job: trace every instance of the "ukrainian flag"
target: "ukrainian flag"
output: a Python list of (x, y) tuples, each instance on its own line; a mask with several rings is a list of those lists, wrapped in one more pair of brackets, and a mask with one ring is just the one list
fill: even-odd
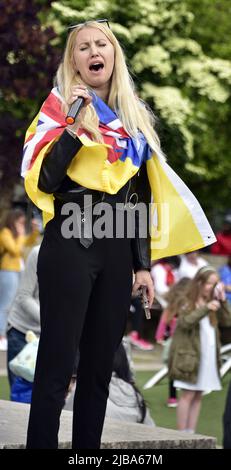
[[(149, 152), (146, 158), (147, 172), (152, 194), (151, 209), (151, 259), (153, 260), (197, 250), (215, 242), (216, 238), (202, 209), (194, 195), (167, 163), (163, 157)], [(82, 129), (78, 134), (83, 146), (73, 159), (67, 171), (68, 176), (74, 181), (86, 187), (111, 194), (116, 194), (139, 169), (141, 162), (139, 149), (137, 152), (135, 143), (129, 141), (129, 145), (125, 145), (126, 136), (124, 131), (120, 141), (117, 137), (121, 135), (121, 122), (116, 119), (104, 125), (104, 144), (98, 143), (91, 140)], [(22, 165), (22, 174), (25, 178), (25, 185), (26, 191), (31, 200), (43, 211), (44, 225), (54, 217), (54, 196), (40, 191), (38, 187), (38, 181), (41, 167), (43, 160), (63, 131), (65, 125), (65, 117), (61, 110), (61, 99), (57, 89), (53, 89), (40, 111), (27, 131), (24, 148), (24, 155)], [(117, 143), (113, 156), (112, 145), (113, 138)]]

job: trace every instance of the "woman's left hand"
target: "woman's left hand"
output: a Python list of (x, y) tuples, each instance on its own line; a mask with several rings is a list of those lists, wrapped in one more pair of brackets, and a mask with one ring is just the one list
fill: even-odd
[(147, 295), (149, 303), (149, 307), (151, 308), (153, 303), (154, 297), (154, 287), (152, 278), (149, 271), (145, 270), (139, 270), (135, 275), (135, 281), (133, 285), (132, 294), (133, 295), (137, 294), (137, 292), (140, 288), (142, 286), (146, 286), (147, 288)]

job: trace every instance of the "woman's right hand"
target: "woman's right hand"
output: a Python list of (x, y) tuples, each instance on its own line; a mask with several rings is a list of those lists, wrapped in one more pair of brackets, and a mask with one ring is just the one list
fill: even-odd
[(80, 126), (84, 118), (86, 110), (86, 108), (92, 101), (92, 97), (89, 95), (87, 87), (84, 85), (77, 85), (72, 87), (71, 93), (70, 97), (68, 101), (68, 105), (70, 106), (72, 105), (74, 101), (76, 101), (78, 97), (83, 97), (84, 99), (84, 103), (83, 107), (78, 115), (78, 117), (76, 121), (73, 125), (69, 125), (66, 127), (75, 132)]

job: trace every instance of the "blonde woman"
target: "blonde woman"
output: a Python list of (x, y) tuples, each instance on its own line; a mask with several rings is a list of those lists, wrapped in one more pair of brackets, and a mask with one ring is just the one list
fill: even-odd
[[(151, 256), (147, 206), (151, 198), (151, 185), (156, 190), (153, 152), (163, 160), (158, 138), (154, 129), (154, 119), (143, 103), (136, 96), (120, 45), (105, 20), (88, 22), (71, 27), (63, 59), (57, 73), (56, 84), (27, 132), (22, 167), (27, 193), (43, 212), (46, 228), (38, 259), (38, 274), (41, 314), (41, 332), (28, 432), (27, 448), (58, 448), (59, 417), (63, 406), (65, 393), (71, 378), (77, 349), (80, 353), (73, 418), (72, 449), (99, 448), (103, 426), (114, 355), (124, 333), (131, 297), (142, 285), (146, 286), (150, 307), (154, 296), (153, 285), (150, 273), (150, 260)], [(71, 105), (80, 97), (84, 98), (84, 106), (75, 122), (67, 125), (65, 118)], [(128, 220), (133, 210), (135, 216), (135, 233), (129, 233)], [(146, 233), (139, 233), (139, 218)], [(142, 203), (142, 211), (134, 211), (138, 203)], [(136, 273), (132, 290), (132, 269)], [(210, 243), (213, 236), (207, 224)]]

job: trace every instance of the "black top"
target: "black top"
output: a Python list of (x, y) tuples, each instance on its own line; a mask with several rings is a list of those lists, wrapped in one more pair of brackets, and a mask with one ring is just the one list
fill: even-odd
[[(40, 172), (38, 186), (40, 190), (48, 194), (52, 194), (59, 199), (63, 197), (65, 201), (65, 195), (75, 199), (75, 194), (78, 195), (86, 190), (94, 194), (101, 194), (99, 191), (89, 190), (70, 179), (67, 174), (67, 170), (72, 160), (76, 154), (81, 148), (83, 143), (77, 138), (73, 138), (65, 129), (60, 138), (54, 145), (49, 153), (45, 158), (42, 164)], [(128, 202), (132, 194), (136, 193), (138, 197), (138, 202), (142, 202), (149, 204), (151, 197), (151, 193), (145, 164), (143, 164), (139, 172), (114, 195), (106, 193), (105, 202), (113, 204), (116, 202)], [(136, 232), (135, 237), (131, 241), (133, 257), (133, 264), (135, 272), (142, 269), (149, 270), (151, 266), (150, 253), (150, 237), (142, 238), (139, 233), (139, 214), (136, 210), (135, 217), (135, 226)]]

